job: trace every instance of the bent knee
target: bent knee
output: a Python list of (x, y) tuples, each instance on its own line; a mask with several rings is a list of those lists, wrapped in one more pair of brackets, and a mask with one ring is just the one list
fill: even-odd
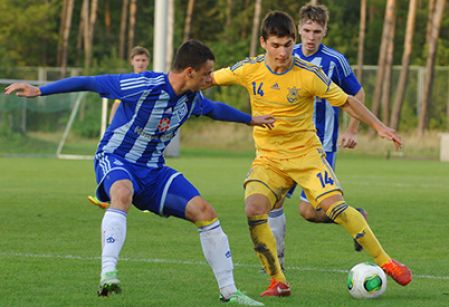
[(216, 213), (214, 209), (206, 200), (199, 196), (196, 196), (189, 201), (186, 207), (186, 218), (193, 222), (204, 221), (209, 221), (217, 217)]
[(316, 211), (312, 206), (310, 203), (305, 202), (301, 202), (299, 206), (299, 212), (302, 217), (308, 221), (315, 221), (316, 215)]
[(132, 202), (133, 194), (134, 193), (132, 184), (130, 181), (126, 180), (122, 180), (115, 182), (112, 186), (110, 192), (111, 203), (111, 207), (117, 207), (123, 209), (128, 209)]
[(249, 217), (259, 216), (269, 212), (271, 208), (271, 204), (269, 199), (265, 196), (261, 194), (254, 194), (247, 197), (247, 198), (245, 202), (245, 212), (248, 218)]

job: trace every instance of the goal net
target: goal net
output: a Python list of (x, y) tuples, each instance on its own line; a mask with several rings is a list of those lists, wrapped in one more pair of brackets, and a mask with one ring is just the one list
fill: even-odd
[[(0, 95), (0, 156), (44, 156), (68, 159), (92, 159), (101, 133), (102, 109), (107, 109), (107, 102), (103, 102), (96, 94), (81, 92), (30, 98), (24, 98), (13, 95)], [(0, 80), (0, 89), (2, 90), (14, 80)], [(39, 82), (31, 82), (37, 84)]]
[[(60, 159), (92, 159), (99, 141), (107, 126), (109, 112), (112, 101), (109, 103), (107, 99), (101, 99), (96, 93), (77, 92), (32, 98), (25, 98), (12, 95), (0, 95), (0, 156), (25, 156), (34, 157), (41, 156), (56, 157)], [(179, 137), (174, 139), (166, 151), (166, 156), (179, 156)], [(0, 91), (13, 82), (21, 80), (10, 80), (0, 79)], [(31, 81), (35, 85), (40, 85), (37, 81)]]

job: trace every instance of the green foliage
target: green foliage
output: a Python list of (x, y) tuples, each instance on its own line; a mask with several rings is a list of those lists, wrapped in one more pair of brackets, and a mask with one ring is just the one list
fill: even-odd
[[(50, 0), (46, 1), (28, 0), (22, 1), (0, 0), (0, 73), (3, 78), (30, 79), (37, 79), (37, 73), (14, 68), (20, 66), (55, 66), (62, 1)], [(248, 56), (251, 37), (255, 1), (249, 0), (233, 1), (228, 25), (227, 0), (196, 1), (192, 19), (191, 37), (205, 41), (216, 54), (216, 68), (229, 66)], [(93, 62), (87, 74), (96, 74), (126, 72), (130, 70), (128, 59), (121, 59), (118, 55), (119, 36), (122, 1), (98, 1), (98, 10), (94, 34), (93, 55)], [(325, 43), (346, 55), (352, 65), (356, 64), (359, 24), (360, 1), (338, 0), (321, 0), (330, 10), (329, 28)], [(364, 65), (377, 65), (386, 1), (382, 0), (368, 0)], [(134, 45), (144, 45), (153, 54), (154, 22), (154, 0), (138, 1)], [(425, 65), (427, 56), (426, 35), (428, 12), (428, 1), (418, 1), (418, 5), (411, 60), (411, 65)], [(448, 83), (446, 77), (436, 77), (434, 86), (433, 101), (430, 111), (430, 127), (442, 129), (447, 128), (446, 105)], [(83, 50), (77, 48), (82, 1), (75, 1), (69, 40), (68, 66), (83, 66)], [(408, 1), (397, 1), (394, 65), (400, 65), (402, 56), (408, 10)], [(247, 97), (243, 90), (231, 87), (208, 91), (208, 95), (214, 99), (224, 101), (248, 112)], [(436, 65), (449, 65), (449, 5), (446, 5), (437, 50)], [(270, 10), (285, 10), (297, 21), (300, 7), (308, 0), (263, 0), (261, 18)], [(188, 0), (175, 0), (174, 49), (182, 42)], [(402, 116), (401, 128), (412, 129), (416, 123), (416, 96), (408, 92)], [(367, 105), (370, 105), (371, 94), (374, 89), (375, 77), (368, 72), (363, 83), (367, 93)], [(78, 134), (96, 136), (94, 130), (98, 123), (85, 121), (83, 125), (75, 130)], [(108, 30), (105, 22), (106, 2), (109, 6), (111, 15), (111, 26)], [(410, 80), (408, 87), (416, 93), (417, 80)], [(97, 120), (96, 110), (93, 116), (88, 115), (88, 119)], [(259, 46), (258, 53), (263, 53), (263, 49)], [(90, 105), (86, 110), (91, 112)]]

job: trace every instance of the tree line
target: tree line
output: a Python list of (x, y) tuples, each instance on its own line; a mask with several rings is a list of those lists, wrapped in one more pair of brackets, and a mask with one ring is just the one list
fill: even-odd
[[(136, 45), (143, 45), (153, 53), (154, 19), (155, 0), (0, 0), (0, 74), (6, 78), (13, 74), (16, 66), (48, 66), (61, 67), (63, 71), (67, 67), (84, 67), (84, 73), (98, 73), (114, 71), (119, 68), (126, 69), (129, 50)], [(435, 66), (449, 66), (449, 6), (446, 0), (412, 0), (408, 1), (386, 0), (314, 0), (327, 6), (330, 11), (329, 28), (325, 43), (345, 54), (353, 65), (357, 66), (356, 72), (363, 83), (362, 65), (374, 65), (378, 66), (374, 90), (368, 102), (373, 112), (394, 127), (399, 128), (400, 117), (409, 75), (408, 66), (413, 65), (424, 66), (426, 70), (423, 98), (419, 103), (418, 129), (422, 133), (428, 126)], [(217, 67), (227, 66), (242, 58), (264, 52), (258, 45), (258, 28), (261, 19), (270, 10), (284, 10), (297, 20), (300, 7), (309, 1), (286, 0), (167, 0), (173, 11), (172, 30), (173, 44), (171, 51), (185, 39), (196, 38), (208, 43), (217, 56)], [(402, 65), (398, 82), (393, 84), (392, 65)], [(225, 98), (235, 98), (235, 92), (225, 90), (219, 94)], [(449, 123), (449, 96), (446, 110)]]

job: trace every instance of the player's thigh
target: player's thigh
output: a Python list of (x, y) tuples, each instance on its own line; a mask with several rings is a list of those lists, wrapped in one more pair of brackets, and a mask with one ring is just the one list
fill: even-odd
[(302, 166), (295, 175), (302, 187), (307, 199), (312, 205), (315, 208), (319, 208), (318, 204), (319, 204), (321, 200), (332, 195), (342, 194), (342, 189), (338, 180), (331, 166), (325, 158), (325, 154), (318, 150), (312, 150), (305, 156), (303, 158), (301, 162)]
[(168, 167), (164, 167), (157, 170), (157, 174), (151, 173), (152, 179), (149, 174), (144, 180), (144, 188), (140, 191), (135, 193), (133, 204), (139, 209), (145, 211), (149, 211), (162, 216), (174, 216), (179, 218), (186, 219), (186, 208), (189, 201), (195, 197), (200, 195), (199, 191), (179, 172)]
[[(334, 171), (335, 172), (336, 161), (336, 157), (337, 153), (335, 152), (326, 152), (326, 160), (329, 165)], [(304, 190), (301, 191), (300, 200), (300, 206), (305, 205), (305, 203), (310, 203), (312, 202), (308, 199)]]
[[(133, 191), (137, 184), (133, 168), (120, 158), (109, 154), (98, 154), (95, 159), (94, 166), (97, 183), (96, 195), (99, 200), (106, 202), (111, 200), (111, 189), (113, 186), (123, 192), (130, 189)], [(132, 187), (129, 187), (128, 181), (132, 183)]]
[(245, 191), (245, 198), (247, 205), (252, 206), (250, 200), (256, 197), (262, 196), (266, 198), (268, 206), (267, 210), (271, 210), (277, 202), (284, 198), (289, 189), (294, 183), (291, 178), (279, 171), (273, 166), (266, 164), (259, 164), (253, 163), (252, 167), (247, 176), (244, 183)]

